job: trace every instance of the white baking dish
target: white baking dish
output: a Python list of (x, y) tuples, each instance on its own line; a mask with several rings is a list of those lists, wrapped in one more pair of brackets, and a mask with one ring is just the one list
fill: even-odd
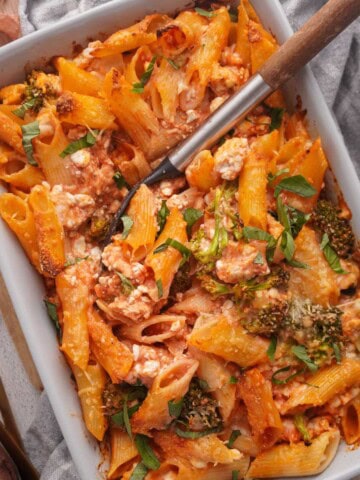
[[(17, 241), (4, 224), (0, 221), (0, 267), (33, 357), (72, 456), (82, 480), (94, 480), (102, 477), (97, 467), (101, 459), (96, 442), (91, 439), (83, 424), (78, 400), (68, 367), (59, 351), (54, 330), (47, 316), (42, 302), (44, 291), (41, 280), (30, 265)], [(189, 0), (173, 0), (169, 3), (162, 0), (116, 0), (75, 17), (69, 19), (0, 48), (0, 86), (24, 80), (24, 67), (42, 66), (54, 55), (71, 55), (75, 43), (86, 45), (90, 38), (95, 39), (128, 25), (154, 11), (171, 13), (189, 6)], [(320, 135), (330, 163), (354, 216), (353, 224), (356, 235), (360, 238), (360, 207), (357, 200), (360, 195), (360, 184), (338, 128), (315, 80), (310, 70), (306, 68), (287, 86), (287, 97), (290, 105), (295, 104), (296, 95), (300, 95), (308, 114), (313, 136)], [(293, 32), (278, 0), (251, 0), (265, 26), (273, 32), (281, 44)], [(351, 452), (342, 444), (335, 460), (323, 474), (313, 478), (320, 480), (348, 480), (360, 473), (360, 449)]]

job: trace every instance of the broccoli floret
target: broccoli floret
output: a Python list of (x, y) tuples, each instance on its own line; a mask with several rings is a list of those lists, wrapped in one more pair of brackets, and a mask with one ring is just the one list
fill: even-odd
[(132, 385), (126, 383), (118, 384), (114, 384), (109, 381), (106, 385), (103, 392), (102, 399), (103, 399), (104, 411), (106, 416), (111, 416), (123, 410), (124, 402), (126, 401), (133, 405), (134, 404), (142, 403), (145, 398), (147, 394), (147, 388), (143, 385), (141, 383)]
[(220, 427), (222, 423), (222, 419), (219, 412), (217, 401), (206, 390), (202, 385), (202, 383), (196, 376), (191, 382), (187, 393), (184, 398), (182, 410), (178, 420), (185, 422), (191, 431), (201, 431), (210, 428)]
[(311, 219), (314, 226), (319, 231), (328, 235), (330, 244), (340, 258), (347, 258), (354, 252), (355, 246), (355, 238), (349, 221), (339, 216), (339, 209), (330, 202), (326, 200), (320, 200), (317, 205)]
[(207, 291), (212, 294), (212, 295), (217, 296), (229, 295), (233, 293), (233, 289), (232, 285), (226, 284), (219, 282), (209, 275), (205, 274), (201, 274), (197, 276), (200, 279), (202, 287)]
[(271, 304), (258, 310), (252, 315), (243, 320), (242, 324), (246, 329), (250, 333), (262, 335), (268, 337), (279, 334), (287, 320), (287, 316), (289, 308), (287, 302), (280, 302), (278, 303)]
[(309, 301), (297, 301), (292, 302), (286, 319), (285, 328), (290, 329), (292, 333), (292, 337), (298, 342), (306, 345), (308, 349), (315, 351), (319, 350), (322, 346), (327, 345), (331, 346), (335, 344), (337, 345), (341, 344), (342, 338), (342, 328), (341, 317), (343, 312), (336, 307), (324, 307), (320, 305), (313, 304)]
[(190, 266), (187, 261), (183, 266), (179, 268), (174, 277), (170, 290), (169, 297), (176, 298), (176, 293), (183, 293), (187, 291), (191, 287), (192, 283), (190, 272)]
[(100, 241), (104, 239), (108, 231), (110, 221), (108, 218), (101, 216), (95, 215), (91, 218), (91, 222), (89, 232), (91, 238)]

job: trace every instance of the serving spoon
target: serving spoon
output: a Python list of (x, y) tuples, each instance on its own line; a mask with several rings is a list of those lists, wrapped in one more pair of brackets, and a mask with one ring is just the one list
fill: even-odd
[(360, 15), (360, 0), (330, 0), (312, 17), (267, 60), (255, 75), (250, 78), (238, 91), (231, 96), (215, 111), (207, 118), (205, 122), (180, 144), (171, 151), (159, 165), (146, 177), (133, 186), (125, 197), (120, 207), (113, 218), (104, 241), (104, 247), (111, 241), (111, 237), (118, 231), (122, 217), (126, 210), (133, 196), (142, 184), (151, 185), (165, 179), (171, 179), (183, 175), (185, 169), (197, 153), (212, 146), (224, 135), (248, 115), (248, 113), (268, 96), (294, 76), (297, 71), (309, 62), (313, 58)]

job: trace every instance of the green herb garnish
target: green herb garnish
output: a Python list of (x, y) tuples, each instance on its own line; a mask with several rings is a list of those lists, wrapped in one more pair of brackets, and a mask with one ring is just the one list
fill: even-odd
[(38, 120), (25, 125), (21, 126), (22, 134), (22, 144), (29, 163), (30, 165), (35, 166), (39, 166), (33, 156), (33, 147), (32, 140), (40, 134), (40, 129)]
[(164, 201), (163, 199), (160, 210), (158, 212), (157, 217), (157, 221), (159, 228), (158, 234), (160, 234), (162, 231), (166, 223), (167, 218), (170, 213), (169, 207), (168, 209), (165, 199)]
[(147, 67), (145, 71), (142, 75), (140, 79), (140, 82), (137, 82), (133, 84), (132, 92), (140, 94), (144, 92), (144, 88), (145, 86), (148, 82), (153, 72), (155, 65), (155, 64), (157, 57), (155, 54)]
[(148, 472), (148, 468), (143, 464), (145, 463), (140, 462), (135, 468), (131, 475), (130, 480), (144, 480)]
[(150, 439), (146, 435), (140, 434), (135, 435), (135, 444), (140, 455), (142, 459), (143, 464), (148, 468), (152, 470), (156, 470), (160, 467), (160, 463), (149, 443)]
[(163, 296), (163, 286), (162, 281), (163, 280), (159, 279), (157, 280), (156, 281), (157, 288), (158, 292), (158, 296), (160, 300)]
[(62, 334), (62, 331), (60, 325), (57, 310), (57, 305), (49, 301), (50, 300), (45, 299), (44, 301), (47, 311), (48, 315), (52, 321), (55, 327), (58, 336), (61, 341)]
[(234, 443), (236, 440), (241, 434), (240, 430), (233, 430), (227, 443), (227, 447), (230, 449), (232, 448)]
[(329, 236), (325, 233), (322, 238), (321, 242), (320, 247), (329, 265), (333, 271), (339, 274), (346, 274), (349, 273), (342, 269), (340, 262), (340, 260), (337, 254), (330, 245)]
[(135, 288), (131, 281), (123, 274), (122, 273), (115, 270), (116, 275), (117, 274), (121, 281), (123, 293), (126, 295), (129, 295)]
[(209, 18), (212, 18), (217, 15), (216, 13), (212, 11), (208, 11), (201, 8), (196, 7), (195, 9), (196, 13), (197, 13), (202, 16)]
[(121, 222), (122, 220), (123, 226), (122, 239), (126, 239), (127, 238), (134, 223), (134, 222), (130, 216), (126, 215), (125, 215), (121, 217)]
[(177, 402), (170, 400), (168, 403), (168, 410), (171, 417), (178, 418), (180, 415), (183, 407), (184, 401), (184, 399), (182, 398)]
[(292, 380), (292, 379), (301, 374), (306, 370), (303, 369), (299, 370), (294, 373), (283, 379), (279, 379), (277, 378), (279, 374), (289, 371), (292, 367), (288, 366), (275, 371), (271, 378), (272, 383), (273, 383), (277, 385), (282, 385), (286, 384)]
[(311, 372), (315, 372), (317, 371), (319, 367), (310, 359), (306, 350), (305, 346), (301, 345), (296, 345), (291, 348), (292, 353), (300, 360), (306, 365)]
[(26, 112), (26, 111), (31, 109), (36, 106), (36, 105), (38, 102), (38, 98), (34, 97), (29, 100), (25, 101), (20, 107), (12, 111), (12, 113), (22, 119), (24, 119)]
[(274, 361), (277, 345), (277, 337), (271, 337), (271, 340), (268, 348), (266, 352), (266, 353), (268, 357), (271, 361)]
[(284, 190), (291, 192), (303, 197), (307, 198), (311, 197), (317, 193), (316, 189), (301, 175), (296, 175), (289, 177), (285, 178), (279, 182), (279, 184), (275, 187), (274, 194), (275, 198), (277, 198), (281, 191)]
[(113, 180), (114, 180), (118, 189), (120, 190), (124, 187), (128, 188), (129, 190), (129, 186), (121, 172), (117, 171), (113, 176)]
[(223, 427), (222, 428), (222, 425), (216, 427), (205, 429), (207, 430), (200, 431), (180, 430), (182, 429), (176, 427), (175, 432), (178, 436), (182, 438), (193, 439), (197, 439), (209, 435), (213, 433), (217, 433), (221, 431)]
[(191, 235), (191, 230), (194, 224), (204, 215), (202, 211), (194, 208), (186, 208), (183, 213), (183, 217), (187, 224), (187, 233), (190, 238)]
[(68, 155), (70, 155), (74, 153), (79, 150), (89, 147), (93, 146), (96, 142), (97, 139), (95, 135), (99, 134), (99, 130), (95, 130), (91, 131), (88, 131), (86, 135), (85, 135), (79, 139), (69, 144), (59, 155), (61, 158), (65, 158)]

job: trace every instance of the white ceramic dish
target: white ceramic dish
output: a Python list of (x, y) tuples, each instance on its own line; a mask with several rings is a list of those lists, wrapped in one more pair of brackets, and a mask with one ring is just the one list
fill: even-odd
[[(0, 221), (0, 267), (30, 349), (60, 426), (80, 476), (82, 480), (94, 480), (102, 477), (97, 468), (101, 459), (97, 445), (86, 431), (82, 419), (78, 400), (69, 370), (59, 350), (54, 330), (48, 318), (42, 301), (44, 293), (42, 282), (29, 263), (17, 241), (4, 224)], [(189, 0), (172, 0), (171, 4), (162, 0), (116, 0), (75, 17), (69, 19), (0, 48), (0, 86), (24, 80), (24, 66), (29, 67), (45, 65), (46, 61), (54, 55), (71, 55), (74, 43), (87, 44), (90, 38), (95, 39), (104, 33), (109, 34), (123, 26), (127, 26), (153, 11), (173, 13), (190, 5)], [(360, 208), (357, 200), (360, 194), (360, 184), (339, 130), (315, 80), (310, 70), (306, 67), (286, 88), (289, 105), (294, 105), (297, 94), (301, 96), (304, 106), (308, 111), (308, 116), (313, 135), (320, 135), (327, 155), (341, 188), (354, 216), (353, 224), (356, 235), (360, 238)], [(265, 26), (273, 32), (280, 43), (293, 33), (278, 0), (251, 0)], [(313, 478), (317, 480), (349, 480), (360, 473), (360, 449), (351, 452), (342, 444), (334, 461), (324, 473)]]

